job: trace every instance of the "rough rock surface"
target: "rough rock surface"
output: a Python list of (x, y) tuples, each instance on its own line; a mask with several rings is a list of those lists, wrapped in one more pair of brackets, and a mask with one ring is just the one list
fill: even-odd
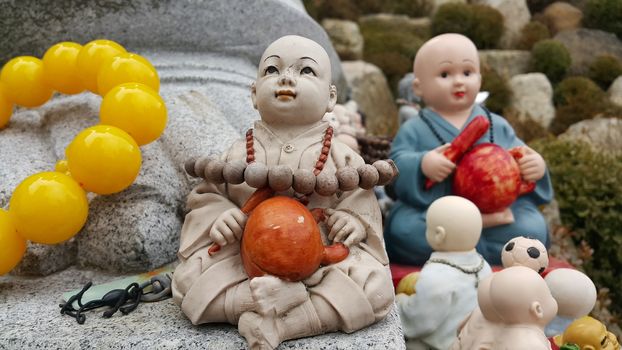
[(503, 15), (505, 31), (499, 43), (500, 48), (510, 49), (515, 48), (521, 36), (521, 30), (530, 21), (531, 15), (526, 0), (474, 0), (473, 3), (484, 4), (490, 6), (498, 10)]
[(357, 60), (362, 59), (364, 42), (357, 23), (352, 21), (332, 19), (324, 19), (321, 24), (326, 31), (337, 53), (342, 60)]
[(591, 62), (599, 56), (606, 54), (612, 55), (622, 61), (622, 42), (617, 38), (615, 34), (598, 30), (581, 28), (574, 30), (568, 30), (561, 32), (554, 36), (554, 39), (563, 43), (569, 51), (572, 61), (569, 73), (577, 75), (586, 75)]
[(607, 91), (610, 101), (616, 105), (622, 107), (622, 76), (618, 76), (614, 81)]
[(509, 81), (509, 85), (513, 93), (511, 105), (518, 113), (521, 120), (525, 118), (530, 118), (540, 124), (544, 129), (548, 128), (555, 116), (555, 110), (552, 99), (553, 95), (552, 85), (544, 74), (540, 73), (530, 73), (513, 76)]
[(346, 78), (352, 90), (352, 99), (358, 103), (360, 109), (366, 116), (366, 126), (368, 134), (377, 135), (387, 135), (395, 133), (397, 129), (397, 109), (394, 100), (382, 71), (377, 67), (369, 63), (361, 61), (342, 62), (342, 64)]
[[(195, 326), (182, 314), (180, 308), (170, 299), (158, 302), (141, 304), (130, 314), (122, 316), (120, 312), (107, 319), (101, 317), (103, 309), (86, 313), (86, 322), (82, 325), (77, 324), (75, 319), (60, 314), (61, 295), (65, 292), (82, 288), (85, 283), (92, 281), (95, 285), (119, 279), (121, 277), (95, 271), (71, 268), (44, 278), (10, 277), (0, 277), (0, 304), (3, 308), (0, 317), (2, 328), (0, 335), (0, 349), (83, 349), (87, 348), (106, 349), (247, 349), (246, 342), (234, 326), (222, 324)], [(405, 348), (399, 317), (394, 308), (384, 320), (364, 329), (351, 334), (338, 332), (284, 342), (277, 349), (392, 349), (401, 350)]]
[(622, 119), (618, 118), (598, 118), (596, 119), (584, 120), (569, 127), (567, 131), (560, 135), (559, 138), (573, 140), (578, 140), (585, 141), (597, 150), (622, 154)]
[(529, 63), (531, 56), (530, 51), (518, 50), (480, 50), (479, 53), (480, 61), (482, 66), (487, 65), (501, 75), (507, 78), (520, 74), (526, 74), (529, 70)]
[[(64, 39), (83, 44), (98, 37), (117, 41), (129, 50), (143, 55), (155, 65), (161, 80), (160, 93), (168, 107), (168, 126), (160, 139), (142, 148), (143, 163), (140, 174), (132, 186), (123, 192), (109, 196), (90, 195), (89, 219), (72, 246), (38, 247), (30, 252), (16, 272), (27, 274), (47, 274), (65, 267), (69, 261), (113, 271), (142, 271), (156, 267), (175, 259), (186, 196), (193, 182), (183, 173), (182, 165), (189, 158), (222, 151), (249, 128), (258, 116), (250, 101), (250, 85), (256, 75), (256, 64), (266, 46), (280, 36), (294, 33), (314, 39), (326, 48), (333, 63), (333, 75), (343, 97), (347, 91), (338, 58), (324, 30), (307, 15), (299, 1), (270, 0), (259, 3), (239, 0), (199, 2), (189, 0), (157, 2), (141, 0), (128, 3), (88, 0), (77, 5), (71, 1), (25, 3), (0, 0), (0, 26), (13, 29), (0, 36), (0, 64), (17, 55), (41, 56), (48, 47)], [(97, 123), (101, 98), (89, 92), (73, 96), (57, 96), (39, 109), (16, 109), (8, 127), (0, 131), (0, 161), (7, 166), (0, 167), (0, 206), (6, 208), (14, 188), (26, 177), (37, 172), (53, 170), (56, 161), (64, 158), (65, 148), (81, 130)], [(50, 257), (62, 255), (63, 259), (49, 259), (49, 266), (42, 270), (37, 262)], [(273, 13), (279, 13), (279, 26), (272, 25)]]
[(543, 14), (544, 21), (547, 23), (550, 30), (553, 34), (566, 30), (576, 29), (580, 27), (583, 16), (583, 14), (580, 9), (566, 2), (555, 2), (544, 9)]

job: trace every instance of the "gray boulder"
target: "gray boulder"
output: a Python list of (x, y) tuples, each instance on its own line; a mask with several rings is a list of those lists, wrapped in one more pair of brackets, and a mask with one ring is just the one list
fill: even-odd
[(566, 30), (570, 30), (580, 28), (583, 15), (580, 9), (566, 2), (554, 2), (545, 8), (542, 14), (544, 20), (553, 34)]
[(373, 135), (393, 135), (396, 131), (398, 126), (397, 109), (394, 99), (388, 85), (385, 77), (380, 69), (372, 64), (361, 61), (342, 62), (342, 64), (346, 78), (352, 90), (352, 99), (357, 102), (360, 111), (364, 112), (367, 132)]
[(479, 55), (480, 61), (482, 66), (487, 66), (494, 69), (498, 73), (506, 78), (509, 78), (519, 74), (526, 74), (529, 70), (529, 63), (531, 56), (530, 51), (518, 50), (480, 50)]
[(519, 119), (523, 120), (529, 118), (541, 125), (544, 129), (548, 128), (555, 116), (555, 110), (552, 99), (553, 95), (553, 89), (551, 84), (545, 75), (541, 73), (530, 73), (513, 76), (509, 81), (509, 85), (513, 93), (511, 102), (511, 106), (518, 112)]
[[(306, 14), (300, 2), (271, 0), (258, 3), (242, 1), (165, 1), (157, 4), (144, 0), (123, 4), (90, 0), (77, 5), (70, 1), (24, 3), (0, 0), (0, 25), (13, 29), (0, 37), (0, 64), (17, 55), (41, 56), (48, 47), (64, 39), (84, 43), (99, 37), (117, 41), (129, 50), (143, 55), (153, 63), (161, 78), (161, 94), (168, 107), (168, 125), (162, 137), (153, 143), (142, 147), (143, 163), (139, 176), (130, 188), (110, 196), (90, 195), (89, 219), (73, 243), (56, 246), (34, 246), (14, 273), (27, 274), (49, 274), (73, 263), (115, 271), (145, 271), (174, 260), (184, 213), (185, 197), (195, 182), (183, 173), (182, 165), (187, 159), (201, 155), (221, 152), (234, 140), (242, 136), (258, 115), (251, 105), (249, 88), (256, 75), (256, 64), (265, 47), (279, 36), (295, 33), (314, 39), (326, 48), (333, 63), (333, 75), (343, 97), (347, 92), (338, 57), (323, 29)], [(17, 109), (8, 127), (0, 131), (0, 161), (10, 166), (1, 167), (0, 205), (6, 208), (13, 190), (26, 177), (37, 172), (53, 170), (56, 161), (64, 158), (65, 148), (80, 130), (96, 124), (101, 97), (88, 93), (73, 96), (57, 96), (39, 109)], [(280, 14), (278, 27), (271, 24), (274, 13)], [(50, 262), (43, 270), (39, 262), (45, 260)], [(51, 255), (64, 259), (50, 259)]]
[(362, 59), (364, 42), (358, 24), (352, 21), (332, 19), (324, 19), (321, 24), (328, 34), (337, 53), (342, 60), (357, 60)]
[(554, 39), (559, 41), (564, 44), (569, 51), (572, 61), (570, 69), (570, 74), (582, 75), (586, 75), (591, 62), (599, 56), (606, 54), (612, 55), (622, 61), (622, 42), (614, 34), (598, 30), (581, 28), (581, 29), (563, 31), (554, 36)]
[(502, 14), (504, 18), (504, 33), (500, 41), (499, 46), (505, 49), (512, 49), (516, 47), (519, 40), (520, 40), (522, 28), (531, 20), (531, 15), (527, 6), (526, 0), (474, 0), (473, 3), (484, 4), (494, 8)]
[[(0, 333), (0, 348), (5, 349), (181, 349), (233, 350), (247, 349), (247, 343), (234, 326), (223, 324), (215, 324), (195, 326), (182, 314), (180, 309), (171, 299), (152, 303), (141, 303), (136, 310), (126, 315), (118, 312), (110, 318), (103, 318), (101, 309), (85, 313), (86, 319), (83, 325), (76, 324), (76, 320), (59, 312), (62, 293), (80, 288), (90, 280), (96, 285), (120, 279), (121, 277), (91, 270), (72, 268), (44, 278), (6, 277), (0, 276), (0, 302), (4, 308), (0, 315), (0, 323), (3, 327)], [(385, 319), (369, 327), (350, 334), (338, 332), (288, 341), (281, 344), (277, 349), (339, 349), (404, 350), (405, 348), (399, 317), (394, 307)]]
[(568, 130), (559, 136), (560, 139), (577, 140), (586, 142), (592, 146), (596, 151), (610, 152), (622, 154), (622, 119), (618, 118), (597, 118), (582, 121), (569, 127)]
[(618, 76), (614, 81), (607, 91), (609, 99), (612, 103), (620, 107), (622, 107), (622, 76)]
[[(47, 48), (58, 42), (68, 40), (83, 43), (99, 38), (105, 38), (119, 42), (129, 50), (140, 52), (153, 48), (161, 52), (216, 52), (226, 56), (243, 57), (256, 64), (267, 45), (283, 35), (296, 34), (308, 37), (320, 43), (328, 52), (333, 65), (333, 76), (339, 90), (346, 92), (338, 57), (328, 37), (319, 24), (309, 17), (300, 1), (276, 0), (256, 1), (230, 0), (193, 1), (189, 0), (152, 2), (148, 0), (126, 2), (89, 0), (78, 3), (70, 0), (60, 0), (53, 3), (0, 0), (0, 26), (12, 29), (0, 37), (0, 65), (17, 55), (30, 55), (41, 57)], [(340, 99), (345, 101), (345, 96)]]

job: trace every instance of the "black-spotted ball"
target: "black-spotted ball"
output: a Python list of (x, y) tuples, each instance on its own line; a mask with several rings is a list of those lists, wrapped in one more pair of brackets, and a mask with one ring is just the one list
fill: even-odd
[(516, 237), (507, 242), (503, 248), (501, 256), (503, 267), (506, 268), (513, 266), (524, 266), (532, 269), (541, 274), (548, 266), (549, 262), (548, 253), (543, 243), (538, 240), (525, 237)]

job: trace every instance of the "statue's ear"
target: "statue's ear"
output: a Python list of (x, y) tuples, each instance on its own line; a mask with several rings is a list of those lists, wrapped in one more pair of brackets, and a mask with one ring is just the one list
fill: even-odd
[(542, 319), (544, 317), (544, 313), (541, 304), (538, 302), (535, 301), (531, 304), (530, 309), (530, 313), (535, 317), (538, 319)]
[(417, 78), (416, 77), (413, 81), (412, 86), (414, 92), (416, 96), (422, 97), (423, 95), (421, 88), (421, 84), (419, 79)]
[(445, 229), (441, 226), (437, 226), (434, 230), (433, 233), (434, 231), (433, 239), (437, 246), (441, 246), (445, 241), (446, 236), (447, 234)]
[(336, 103), (337, 99), (337, 90), (335, 85), (330, 85), (329, 92), (329, 102), (326, 109), (326, 112), (332, 112)]
[(257, 109), (256, 90), (256, 85), (254, 81), (251, 85), (251, 97), (253, 105), (254, 108)]

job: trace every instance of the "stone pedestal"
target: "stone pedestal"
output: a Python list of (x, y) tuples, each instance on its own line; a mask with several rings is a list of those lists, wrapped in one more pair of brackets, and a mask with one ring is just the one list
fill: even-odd
[[(3, 308), (0, 317), (2, 328), (0, 335), (0, 349), (179, 349), (238, 350), (247, 348), (246, 342), (234, 326), (221, 324), (193, 326), (171, 299), (153, 303), (140, 304), (136, 310), (123, 317), (119, 311), (110, 319), (101, 318), (104, 308), (86, 313), (86, 322), (80, 326), (74, 318), (59, 313), (62, 292), (80, 288), (91, 279), (95, 284), (108, 282), (121, 277), (94, 271), (70, 268), (44, 278), (10, 277), (0, 277), (0, 304)], [(406, 349), (399, 319), (394, 308), (383, 321), (351, 334), (338, 332), (284, 342), (277, 349), (358, 349), (397, 350)]]

